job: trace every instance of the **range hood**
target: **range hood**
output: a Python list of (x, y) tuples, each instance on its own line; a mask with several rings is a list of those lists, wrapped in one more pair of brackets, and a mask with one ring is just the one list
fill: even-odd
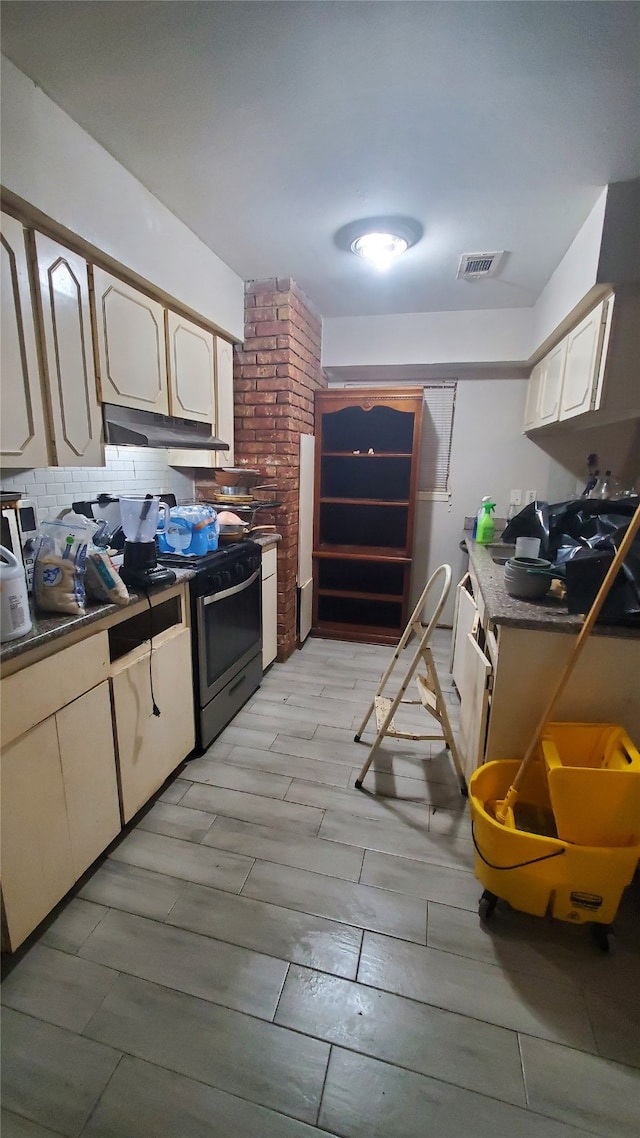
[(212, 435), (210, 425), (173, 416), (163, 415), (111, 404), (103, 404), (103, 413), (106, 443), (116, 445), (128, 445), (153, 448), (175, 448), (199, 450), (227, 450), (230, 444)]

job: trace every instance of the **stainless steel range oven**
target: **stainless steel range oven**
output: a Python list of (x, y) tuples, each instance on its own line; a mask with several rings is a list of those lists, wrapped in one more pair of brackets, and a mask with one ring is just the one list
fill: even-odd
[(262, 676), (261, 549), (255, 542), (242, 541), (199, 558), (177, 555), (158, 555), (162, 564), (189, 566), (196, 571), (190, 583), (194, 679), (196, 712), (196, 745), (200, 752), (205, 750), (259, 686)]

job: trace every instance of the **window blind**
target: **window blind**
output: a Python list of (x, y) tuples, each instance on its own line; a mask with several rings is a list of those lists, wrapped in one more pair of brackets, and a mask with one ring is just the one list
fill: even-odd
[(440, 383), (428, 384), (424, 386), (424, 399), (418, 486), (418, 492), (445, 498), (449, 491), (449, 470), (457, 385), (455, 381), (444, 381)]

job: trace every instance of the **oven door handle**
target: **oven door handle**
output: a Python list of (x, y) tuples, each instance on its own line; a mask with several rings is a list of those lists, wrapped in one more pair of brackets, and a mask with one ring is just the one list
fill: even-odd
[(244, 591), (252, 585), (262, 573), (260, 567), (246, 580), (225, 590), (210, 595), (200, 599), (204, 607), (223, 600)]

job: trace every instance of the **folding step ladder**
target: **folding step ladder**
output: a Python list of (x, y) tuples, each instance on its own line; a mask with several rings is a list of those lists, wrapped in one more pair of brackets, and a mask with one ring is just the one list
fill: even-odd
[[(391, 663), (384, 674), (355, 738), (358, 743), (371, 716), (375, 711), (377, 733), (369, 754), (355, 782), (356, 788), (361, 789), (363, 781), (384, 738), (394, 738), (413, 741), (442, 740), (450, 753), (462, 794), (467, 795), (466, 782), (429, 642), (432, 632), (436, 625), (448, 597), (451, 581), (451, 569), (449, 565), (440, 565), (431, 576), (422, 593), (395, 650)], [(422, 706), (440, 725), (440, 734), (416, 734), (396, 729), (394, 716), (401, 705)], [(384, 692), (402, 653), (413, 635), (416, 639), (416, 648), (396, 696), (386, 696)], [(415, 674), (419, 698), (415, 700), (403, 698)], [(431, 605), (433, 610), (425, 625), (421, 619), (424, 612), (428, 612)], [(441, 581), (440, 594), (436, 602), (439, 579)], [(425, 672), (417, 671), (421, 663)]]

